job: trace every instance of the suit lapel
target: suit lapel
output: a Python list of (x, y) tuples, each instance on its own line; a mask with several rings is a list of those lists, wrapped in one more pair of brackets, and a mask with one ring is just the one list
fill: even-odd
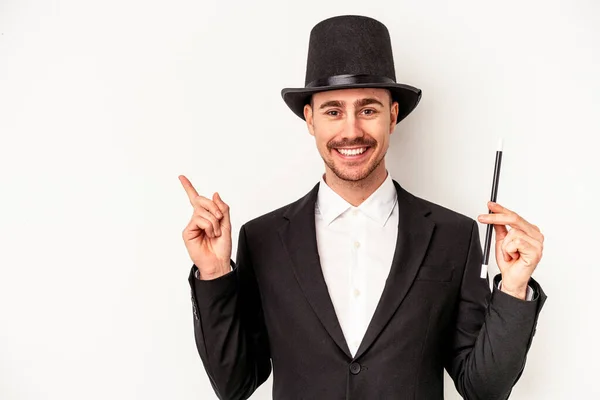
[(430, 212), (425, 205), (394, 181), (398, 196), (398, 209), (399, 215), (397, 240), (390, 273), (386, 281), (382, 295), (369, 325), (357, 352), (355, 358), (360, 357), (372, 344), (387, 324), (407, 294), (416, 276), (429, 244), (435, 224), (425, 216)]
[(319, 183), (308, 194), (290, 207), (284, 216), (289, 221), (279, 231), (283, 243), (291, 259), (295, 276), (308, 302), (324, 327), (339, 348), (351, 359), (351, 354), (335, 312), (324, 278), (321, 267), (316, 239), (315, 214), (314, 215)]
[[(391, 268), (381, 297), (372, 319), (354, 358), (358, 358), (369, 348), (387, 324), (407, 294), (416, 276), (429, 244), (435, 224), (425, 216), (430, 212), (424, 204), (394, 181), (398, 196), (398, 207), (399, 215), (397, 240)], [(297, 202), (291, 205), (283, 216), (288, 222), (279, 229), (279, 234), (292, 262), (294, 274), (308, 302), (324, 327), (339, 348), (351, 359), (352, 356), (335, 312), (322, 271), (317, 247), (314, 209), (317, 197), (319, 183), (309, 193)]]

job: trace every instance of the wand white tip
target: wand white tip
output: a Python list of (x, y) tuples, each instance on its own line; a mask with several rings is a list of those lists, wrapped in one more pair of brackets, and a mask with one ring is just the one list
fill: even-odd
[(486, 264), (482, 264), (481, 268), (481, 272), (480, 275), (481, 279), (485, 279), (487, 276), (488, 270), (488, 266)]
[(503, 151), (503, 140), (501, 137), (498, 142), (498, 146), (497, 151)]

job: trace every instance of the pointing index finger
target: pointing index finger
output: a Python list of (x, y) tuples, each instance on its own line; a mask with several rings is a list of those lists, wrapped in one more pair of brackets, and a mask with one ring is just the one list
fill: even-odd
[(179, 178), (180, 182), (181, 182), (183, 187), (187, 194), (190, 201), (191, 202), (193, 203), (193, 199), (194, 199), (199, 196), (199, 195), (195, 189), (192, 184), (184, 175), (180, 175)]

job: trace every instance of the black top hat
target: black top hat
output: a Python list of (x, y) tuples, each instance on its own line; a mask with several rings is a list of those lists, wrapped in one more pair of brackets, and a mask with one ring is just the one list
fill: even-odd
[(325, 19), (314, 26), (310, 34), (305, 83), (305, 88), (284, 88), (281, 92), (282, 98), (295, 114), (304, 119), (303, 111), (304, 105), (309, 103), (313, 93), (329, 90), (366, 87), (371, 88), (384, 88), (390, 90), (393, 99), (399, 103), (399, 111), (396, 124), (405, 118), (417, 105), (421, 97), (421, 90), (412, 86), (396, 83), (395, 72), (390, 36), (386, 26), (373, 18), (355, 15), (344, 15)]

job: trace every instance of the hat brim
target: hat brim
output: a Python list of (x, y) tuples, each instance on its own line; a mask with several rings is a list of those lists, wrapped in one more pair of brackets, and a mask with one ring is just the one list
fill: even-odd
[(325, 86), (306, 88), (286, 88), (282, 89), (281, 94), (284, 101), (293, 112), (299, 117), (304, 120), (304, 106), (309, 103), (312, 95), (318, 92), (351, 88), (384, 88), (390, 90), (393, 100), (399, 102), (399, 109), (396, 124), (409, 115), (416, 107), (421, 99), (422, 93), (421, 89), (409, 85), (396, 83), (356, 83), (352, 84), (343, 84), (331, 86)]

